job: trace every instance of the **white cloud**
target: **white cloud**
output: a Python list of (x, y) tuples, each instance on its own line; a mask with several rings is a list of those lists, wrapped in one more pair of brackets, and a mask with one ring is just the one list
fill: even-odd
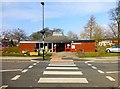
[[(106, 12), (114, 6), (109, 5), (109, 3), (104, 3), (92, 2), (88, 2), (74, 3), (76, 2), (72, 3), (66, 3), (64, 2), (60, 3), (56, 3), (48, 2), (50, 3), (46, 3), (45, 10), (45, 19), (54, 18), (60, 18), (66, 16), (71, 16), (71, 19), (73, 15), (75, 15), (84, 16), (88, 14), (92, 14)], [(42, 8), (39, 3), (4, 3), (3, 7), (3, 11), (2, 12), (0, 11), (3, 15), (1, 16), (3, 16), (3, 20), (9, 18), (15, 20), (13, 19), (22, 20), (28, 20), (34, 22), (36, 22), (41, 21), (42, 9)]]

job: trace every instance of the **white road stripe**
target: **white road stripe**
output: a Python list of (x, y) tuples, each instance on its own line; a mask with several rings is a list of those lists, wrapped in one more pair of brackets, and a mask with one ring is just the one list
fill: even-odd
[(66, 62), (68, 63), (64, 62), (55, 62), (53, 63), (49, 63), (52, 64), (56, 64), (58, 65), (61, 64), (59, 65), (63, 64), (67, 65), (68, 64), (74, 64), (74, 62)]
[(25, 69), (21, 72), (24, 73), (28, 71), (28, 69)]
[(35, 65), (37, 65), (37, 63), (32, 64)]
[(88, 83), (88, 82), (86, 78), (40, 78), (38, 82), (39, 83)]
[(94, 69), (96, 69), (98, 68), (94, 66), (90, 66)]
[(0, 88), (0, 89), (5, 88), (9, 87), (7, 86), (9, 85), (2, 85)]
[(87, 62), (83, 62), (87, 64), (89, 62), (85, 61)]
[(87, 64), (90, 66), (91, 66), (91, 64)]
[(34, 66), (30, 66), (27, 68), (32, 68)]
[(64, 69), (71, 69), (78, 70), (78, 67), (48, 67), (45, 69), (61, 69), (59, 70)]
[(50, 64), (47, 66), (77, 66), (74, 64), (67, 64), (69, 65), (62, 64), (56, 65), (58, 64)]
[(108, 72), (105, 73), (116, 73), (120, 72), (120, 71), (110, 71)]
[(36, 63), (41, 63), (39, 61)]
[(10, 69), (8, 70), (0, 70), (0, 72), (4, 72), (15, 71), (22, 71), (22, 69)]
[(84, 74), (80, 71), (44, 71), (43, 74), (54, 75), (82, 75)]
[(22, 75), (17, 75), (10, 80), (16, 80)]
[(115, 81), (115, 79), (110, 76), (106, 76), (106, 78), (107, 78), (111, 81)]
[(99, 70), (97, 71), (100, 73), (105, 73), (103, 71)]

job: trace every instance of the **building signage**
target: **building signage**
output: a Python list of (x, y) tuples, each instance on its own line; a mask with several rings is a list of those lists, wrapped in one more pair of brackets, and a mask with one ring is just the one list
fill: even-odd
[(75, 45), (72, 45), (72, 49), (75, 49)]

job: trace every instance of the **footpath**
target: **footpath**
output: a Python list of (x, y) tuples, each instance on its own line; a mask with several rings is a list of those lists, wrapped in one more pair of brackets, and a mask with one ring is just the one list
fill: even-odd
[(38, 61), (50, 61), (50, 59), (54, 58), (52, 59), (57, 58), (62, 58), (64, 60), (68, 59), (67, 60), (73, 59), (71, 60), (76, 61), (90, 61), (93, 62), (91, 61), (96, 62), (118, 62), (119, 61), (120, 63), (120, 56), (118, 57), (119, 56), (109, 57), (101, 57), (87, 58), (83, 58), (71, 57), (67, 56), (69, 57), (65, 56), (67, 57), (57, 57), (53, 56), (49, 59), (44, 60), (40, 57), (12, 57), (2, 56), (4, 57), (0, 57), (0, 61), (29, 61), (33, 62)]
[(0, 61), (29, 61), (33, 60), (40, 59), (40, 57), (19, 57), (7, 56), (2, 56), (1, 58), (0, 56)]

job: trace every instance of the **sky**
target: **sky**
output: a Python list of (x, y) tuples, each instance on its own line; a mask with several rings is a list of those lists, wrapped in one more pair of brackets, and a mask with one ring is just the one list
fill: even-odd
[[(87, 23), (91, 15), (93, 15), (95, 18), (96, 22), (100, 25), (104, 25), (104, 26), (108, 25), (111, 21), (110, 20), (109, 11), (116, 6), (116, 1), (112, 0), (105, 0), (107, 1), (101, 0), (103, 1), (95, 0), (97, 1), (93, 0), (88, 2), (88, 1), (68, 1), (58, 1), (52, 0), (50, 1), (46, 0), (45, 3), (45, 27), (47, 27), (51, 29), (58, 28), (63, 29), (65, 35), (67, 35), (68, 32), (71, 31), (78, 34), (82, 31), (84, 27)], [(0, 10), (0, 19), (2, 19), (2, 21), (0, 23), (0, 30), (2, 31), (8, 29), (12, 29), (19, 28), (24, 30), (28, 36), (32, 34), (34, 32), (36, 32), (42, 29), (42, 5), (40, 4), (40, 0), (39, 1), (27, 0), (28, 1), (10, 0), (4, 0), (0, 5), (1, 9)]]

